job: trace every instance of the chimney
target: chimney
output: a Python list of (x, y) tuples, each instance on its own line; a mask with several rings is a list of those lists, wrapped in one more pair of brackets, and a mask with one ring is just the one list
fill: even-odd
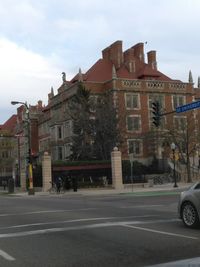
[(116, 79), (117, 77), (117, 75), (116, 70), (114, 64), (112, 67), (112, 79)]
[(115, 66), (116, 69), (119, 69), (121, 66), (123, 62), (123, 58), (122, 45), (122, 41), (116, 41), (108, 47), (103, 50), (102, 53), (103, 59), (106, 59), (112, 61), (112, 62)]
[(134, 49), (132, 48), (129, 49), (124, 52), (124, 60), (125, 64), (128, 69), (130, 73), (134, 73), (135, 71), (135, 64)]
[(103, 50), (102, 51), (102, 55), (103, 59), (110, 60), (110, 47), (108, 47)]
[(156, 55), (156, 51), (149, 51), (147, 54), (148, 61), (148, 65), (150, 65), (152, 69), (157, 70), (157, 66)]
[(38, 103), (37, 107), (38, 105), (38, 109), (42, 109), (42, 100), (39, 100)]
[(134, 49), (134, 56), (139, 59), (140, 62), (145, 63), (144, 56), (144, 43), (139, 43), (137, 44), (131, 48)]

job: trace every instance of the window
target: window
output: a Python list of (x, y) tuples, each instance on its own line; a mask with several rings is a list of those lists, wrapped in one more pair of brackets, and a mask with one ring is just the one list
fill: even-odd
[(184, 105), (186, 101), (185, 100), (185, 96), (178, 95), (174, 95), (173, 98), (173, 109), (175, 109), (179, 106), (180, 106)]
[(158, 101), (160, 106), (161, 110), (165, 107), (164, 100), (164, 95), (149, 95), (149, 109), (152, 109), (152, 103), (156, 101)]
[(138, 94), (128, 93), (125, 95), (126, 107), (128, 109), (139, 109), (140, 107), (139, 100), (139, 96)]
[(181, 131), (182, 129), (182, 131), (186, 129), (187, 124), (187, 120), (185, 116), (175, 116), (174, 119), (174, 127), (175, 129)]
[(195, 187), (195, 189), (200, 189), (200, 183), (198, 183)]
[(58, 147), (58, 160), (62, 160), (63, 158), (63, 152), (62, 147)]
[(130, 139), (132, 140), (128, 140), (128, 152), (129, 154), (133, 154), (134, 156), (138, 156), (142, 154), (142, 144), (141, 140), (135, 139)]
[(65, 153), (65, 157), (66, 159), (69, 158), (70, 155), (72, 154), (71, 149), (72, 144), (71, 143), (67, 143), (67, 145), (66, 143), (64, 147)]
[(70, 120), (66, 121), (65, 124), (64, 133), (65, 137), (70, 137), (72, 134), (73, 133), (72, 128), (72, 121)]
[(130, 131), (140, 131), (141, 129), (141, 118), (140, 116), (130, 115), (128, 116), (127, 117), (127, 130)]
[(62, 127), (61, 126), (57, 126), (57, 129), (58, 139), (62, 139)]
[(8, 158), (9, 157), (8, 153), (9, 155), (8, 151), (3, 151), (2, 154), (2, 158)]

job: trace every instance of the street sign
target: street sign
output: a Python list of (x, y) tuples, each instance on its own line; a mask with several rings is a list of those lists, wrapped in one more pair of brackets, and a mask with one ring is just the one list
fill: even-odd
[(187, 111), (198, 108), (200, 108), (200, 101), (195, 101), (197, 102), (193, 102), (185, 105), (180, 106), (176, 108), (176, 113), (179, 113)]

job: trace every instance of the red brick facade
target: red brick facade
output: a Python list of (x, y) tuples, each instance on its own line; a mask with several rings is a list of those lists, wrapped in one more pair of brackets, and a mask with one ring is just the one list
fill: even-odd
[[(110, 92), (114, 105), (117, 109), (120, 131), (123, 138), (123, 142), (120, 148), (123, 158), (128, 160), (130, 152), (134, 154), (135, 159), (140, 160), (147, 164), (151, 162), (153, 155), (156, 151), (158, 157), (163, 157), (164, 153), (161, 143), (157, 144), (158, 140), (155, 136), (159, 131), (152, 130), (151, 111), (151, 105), (153, 101), (159, 100), (162, 107), (162, 112), (169, 112), (174, 110), (177, 106), (192, 102), (198, 91), (194, 89), (192, 83), (185, 83), (172, 79), (158, 70), (156, 51), (149, 51), (147, 54), (147, 62), (145, 62), (144, 47), (144, 43), (139, 43), (123, 52), (122, 41), (117, 41), (102, 51), (102, 57), (84, 74), (79, 71), (71, 81), (66, 81), (64, 75), (63, 83), (54, 96), (53, 88), (49, 95), (49, 101), (48, 106), (43, 109), (43, 113), (39, 120), (39, 124), (38, 143), (40, 152), (49, 151), (52, 155), (53, 159), (65, 159), (67, 155), (70, 142), (70, 120), (66, 113), (67, 100), (77, 91), (77, 82), (81, 80), (87, 89), (90, 89), (92, 94), (101, 94), (105, 92)], [(184, 113), (179, 115), (175, 114), (164, 117), (162, 129), (168, 129), (173, 126), (177, 116), (178, 117), (189, 115)], [(149, 138), (150, 132), (154, 134), (154, 138)], [(37, 149), (37, 140), (32, 146)], [(37, 129), (33, 135), (37, 137)]]
[[(70, 81), (63, 81), (63, 85), (58, 90), (58, 94), (54, 96), (53, 91), (49, 95), (49, 104), (44, 111), (44, 114), (40, 121), (40, 129), (44, 128), (48, 129), (48, 125), (53, 129), (60, 126), (64, 132), (65, 123), (69, 118), (65, 117), (65, 106), (69, 97), (76, 92), (77, 81), (82, 81), (86, 88), (90, 89), (93, 94), (100, 94), (109, 91), (112, 96), (114, 104), (118, 112), (119, 125), (121, 133), (123, 137), (123, 143), (120, 149), (122, 153), (122, 157), (128, 159), (131, 145), (135, 146), (133, 149), (134, 157), (148, 164), (152, 157), (152, 150), (155, 150), (156, 143), (146, 137), (152, 128), (151, 115), (151, 103), (157, 99), (162, 102), (163, 112), (175, 110), (176, 105), (192, 102), (195, 94), (192, 83), (184, 83), (180, 81), (173, 80), (158, 70), (156, 55), (156, 51), (149, 51), (147, 54), (147, 63), (145, 63), (144, 47), (144, 43), (139, 43), (127, 50), (123, 52), (121, 41), (117, 41), (102, 51), (102, 57), (84, 74), (80, 72)], [(69, 140), (65, 137), (58, 140), (55, 132), (53, 140), (48, 130), (41, 130), (39, 136), (41, 150), (46, 149), (50, 143), (56, 146), (64, 146)], [(165, 129), (173, 124), (173, 116), (166, 116), (165, 121)], [(42, 149), (44, 142), (47, 144)], [(47, 127), (43, 127), (45, 123)], [(178, 102), (175, 105), (174, 101)]]

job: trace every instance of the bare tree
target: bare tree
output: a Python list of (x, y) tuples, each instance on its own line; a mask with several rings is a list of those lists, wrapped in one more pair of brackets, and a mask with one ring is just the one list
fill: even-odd
[(168, 128), (167, 132), (165, 132), (165, 139), (169, 145), (172, 142), (174, 142), (178, 150), (180, 157), (180, 159), (179, 159), (181, 163), (186, 165), (187, 171), (187, 181), (188, 183), (192, 181), (191, 174), (191, 157), (196, 150), (197, 146), (199, 142), (198, 132), (198, 128), (196, 122), (195, 117), (193, 112), (189, 112), (183, 116), (177, 116), (174, 120), (172, 126)]

